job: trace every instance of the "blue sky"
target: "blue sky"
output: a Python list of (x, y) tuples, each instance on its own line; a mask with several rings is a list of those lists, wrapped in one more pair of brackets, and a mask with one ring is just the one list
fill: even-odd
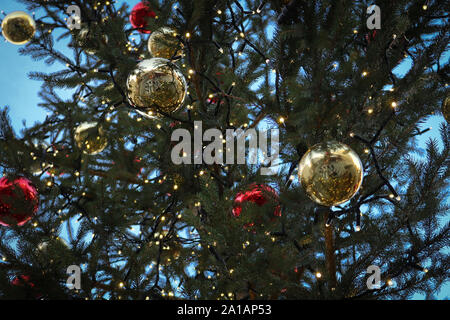
[[(46, 111), (38, 107), (40, 100), (38, 96), (40, 89), (41, 83), (37, 81), (29, 80), (27, 74), (32, 71), (37, 71), (50, 72), (60, 70), (63, 66), (57, 63), (52, 66), (45, 65), (43, 61), (34, 61), (28, 56), (21, 56), (18, 52), (19, 47), (6, 42), (0, 41), (0, 106), (9, 106), (13, 127), (18, 131), (23, 128), (22, 120), (26, 120), (28, 126), (32, 125), (35, 121), (42, 121), (46, 115)], [(444, 120), (442, 116), (437, 115), (430, 118), (422, 127), (423, 129), (432, 127), (432, 130), (419, 137), (419, 142), (423, 147), (428, 139), (434, 137), (439, 137), (439, 126)], [(19, 10), (27, 11), (24, 5), (15, 0), (11, 1), (2, 1), (0, 5), (0, 9), (7, 13)], [(445, 286), (437, 296), (440, 299), (450, 296), (450, 284)], [(397, 68), (396, 74), (404, 74), (408, 69), (410, 64), (407, 60), (404, 64)], [(67, 53), (70, 57), (70, 51), (65, 47), (65, 43), (61, 43), (56, 45), (59, 50)], [(126, 1), (131, 7), (140, 1), (138, 0)], [(416, 295), (417, 300), (424, 297)], [(448, 60), (448, 54), (444, 59)]]

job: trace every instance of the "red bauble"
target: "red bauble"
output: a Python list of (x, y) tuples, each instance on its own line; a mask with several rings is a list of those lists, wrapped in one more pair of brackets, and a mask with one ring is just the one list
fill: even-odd
[(151, 31), (147, 29), (148, 23), (148, 19), (151, 18), (155, 18), (156, 16), (155, 12), (152, 11), (148, 5), (143, 2), (141, 2), (136, 5), (133, 8), (131, 13), (130, 18), (131, 25), (141, 33), (151, 33)]
[(12, 181), (7, 178), (0, 179), (0, 225), (6, 226), (10, 226), (10, 224), (15, 222), (18, 226), (22, 226), (31, 219), (38, 209), (38, 193), (35, 187), (31, 183), (31, 181), (23, 177), (20, 177)]
[[(235, 217), (239, 217), (242, 212), (242, 204), (245, 202), (252, 202), (261, 207), (269, 201), (274, 201), (272, 202), (278, 203), (278, 194), (274, 189), (269, 186), (262, 184), (253, 184), (249, 186), (249, 190), (242, 193), (238, 193), (234, 201), (234, 205), (232, 213)], [(273, 213), (275, 217), (281, 217), (281, 209), (280, 205), (277, 205)], [(250, 226), (254, 226), (251, 223)]]

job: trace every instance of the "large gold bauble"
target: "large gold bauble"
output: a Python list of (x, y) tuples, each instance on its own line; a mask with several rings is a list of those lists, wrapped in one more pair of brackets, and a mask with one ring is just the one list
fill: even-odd
[(447, 97), (444, 101), (442, 108), (442, 112), (445, 119), (446, 119), (447, 123), (450, 123), (450, 97)]
[(350, 200), (360, 189), (363, 179), (363, 167), (359, 157), (351, 148), (344, 144), (334, 141), (314, 145), (303, 157), (299, 166), (299, 180), (306, 193), (312, 200), (321, 205), (330, 207), (344, 203)]
[(6, 40), (13, 44), (18, 45), (22, 45), (28, 43), (33, 37), (36, 31), (36, 25), (34, 20), (31, 16), (26, 13), (22, 11), (16, 11), (7, 15), (4, 19), (1, 26), (2, 28), (2, 33)]
[(171, 60), (177, 57), (181, 56), (182, 52), (183, 45), (177, 38), (177, 32), (173, 29), (168, 27), (164, 27), (160, 29), (153, 32), (150, 37), (148, 43), (148, 48), (153, 57), (165, 58)]
[(176, 111), (183, 105), (187, 92), (187, 83), (182, 73), (176, 65), (166, 59), (160, 58), (152, 58), (140, 62), (134, 70), (129, 74), (127, 82), (127, 94), (130, 104), (135, 107), (137, 111), (146, 117), (152, 118), (156, 116), (158, 112), (162, 112), (170, 114)]
[(77, 144), (78, 148), (86, 154), (93, 155), (99, 154), (101, 152), (107, 147), (108, 143), (107, 139), (101, 126), (99, 126), (97, 122), (86, 122), (79, 125), (75, 131), (74, 138)]

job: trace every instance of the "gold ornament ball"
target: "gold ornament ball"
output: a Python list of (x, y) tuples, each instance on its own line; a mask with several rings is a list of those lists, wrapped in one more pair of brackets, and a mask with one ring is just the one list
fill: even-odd
[(363, 180), (363, 167), (360, 158), (351, 148), (344, 144), (334, 141), (314, 145), (302, 158), (299, 165), (299, 180), (306, 193), (312, 200), (321, 205), (332, 207), (346, 202), (353, 198), (360, 188)]
[(142, 115), (149, 118), (154, 118), (160, 112), (162, 112), (170, 114), (177, 111), (183, 104), (187, 93), (187, 84), (185, 78), (179, 68), (167, 59), (159, 58), (153, 58), (144, 60), (138, 64), (136, 68), (129, 74), (127, 81), (127, 94), (130, 104)]
[(78, 147), (81, 150), (86, 154), (92, 155), (96, 155), (100, 153), (107, 147), (108, 143), (103, 130), (101, 126), (99, 126), (97, 122), (86, 122), (81, 124), (76, 128), (74, 137)]
[(450, 123), (450, 97), (447, 97), (444, 102), (442, 107), (442, 111), (443, 115), (447, 122), (448, 123)]
[(153, 57), (156, 57), (168, 59), (173, 59), (181, 55), (183, 46), (181, 42), (177, 38), (177, 32), (173, 29), (168, 27), (164, 27), (160, 29), (153, 32), (150, 37), (148, 43), (148, 48)]
[(11, 43), (17, 45), (22, 45), (28, 43), (33, 37), (36, 31), (36, 25), (34, 20), (31, 16), (24, 12), (20, 11), (16, 11), (7, 15), (4, 19), (1, 26), (2, 28), (2, 33), (5, 39)]

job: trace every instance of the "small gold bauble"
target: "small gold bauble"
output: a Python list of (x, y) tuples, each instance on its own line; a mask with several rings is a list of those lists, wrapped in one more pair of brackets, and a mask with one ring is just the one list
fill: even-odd
[(444, 101), (442, 108), (442, 112), (445, 119), (446, 119), (447, 123), (450, 123), (450, 97), (447, 97)]
[(299, 180), (306, 193), (312, 200), (321, 205), (326, 206), (335, 206), (349, 201), (359, 190), (361, 186), (363, 178), (363, 167), (359, 156), (348, 146), (338, 142), (332, 141), (313, 146), (303, 157), (299, 166)]
[(182, 53), (183, 44), (176, 38), (177, 34), (175, 30), (168, 27), (164, 27), (160, 29), (153, 32), (150, 37), (148, 43), (148, 48), (153, 57), (156, 57), (168, 59), (174, 59), (175, 57), (179, 57)]
[(162, 112), (170, 114), (176, 111), (183, 105), (187, 92), (187, 83), (182, 73), (176, 65), (166, 59), (160, 58), (152, 58), (140, 62), (134, 70), (129, 74), (127, 82), (127, 94), (130, 104), (136, 108), (136, 110), (146, 117), (152, 118), (156, 116), (158, 112)]
[(24, 12), (20, 11), (16, 11), (7, 15), (4, 19), (1, 26), (2, 28), (2, 33), (6, 40), (13, 44), (22, 45), (28, 43), (33, 37), (36, 31), (36, 25), (34, 20), (31, 16)]
[(74, 137), (78, 147), (81, 150), (86, 154), (93, 155), (99, 154), (101, 152), (107, 147), (108, 143), (103, 130), (101, 126), (99, 126), (97, 122), (85, 122), (78, 126), (75, 132)]

